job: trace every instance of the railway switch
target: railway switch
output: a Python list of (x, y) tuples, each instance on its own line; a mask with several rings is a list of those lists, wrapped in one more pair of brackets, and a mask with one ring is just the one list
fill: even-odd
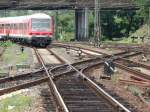
[(104, 74), (108, 75), (109, 76), (113, 75), (115, 71), (115, 66), (112, 60), (107, 60), (109, 61), (105, 61), (104, 64)]

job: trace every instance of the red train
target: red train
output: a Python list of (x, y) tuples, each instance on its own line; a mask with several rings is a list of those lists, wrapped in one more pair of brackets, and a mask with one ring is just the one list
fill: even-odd
[(30, 44), (34, 46), (41, 47), (45, 47), (51, 43), (54, 32), (54, 25), (53, 18), (48, 15), (42, 13), (38, 13), (38, 14), (29, 15), (25, 16), (11, 17), (0, 18), (0, 38), (3, 39), (9, 39), (15, 42), (25, 43)]

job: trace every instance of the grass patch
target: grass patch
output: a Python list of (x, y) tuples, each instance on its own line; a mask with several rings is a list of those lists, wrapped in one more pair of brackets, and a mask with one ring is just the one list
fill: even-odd
[(60, 36), (59, 40), (63, 42), (70, 42), (71, 39), (74, 39), (74, 33), (70, 32), (63, 32), (62, 36)]
[(22, 112), (29, 106), (31, 106), (32, 102), (31, 97), (26, 96), (22, 95), (15, 95), (9, 98), (4, 99), (0, 101), (0, 112)]
[(0, 47), (10, 47), (14, 45), (16, 45), (10, 41), (3, 41), (5, 42), (1, 41), (0, 42)]
[(17, 62), (15, 63), (19, 64), (26, 61), (28, 57), (28, 54), (26, 53), (19, 53), (21, 54), (17, 55)]
[(137, 87), (132, 85), (128, 85), (126, 89), (131, 92), (134, 96), (137, 96), (141, 94), (142, 93), (140, 89)]
[(111, 77), (111, 80), (113, 84), (117, 84), (118, 82), (118, 76), (115, 72)]
[(10, 46), (9, 49), (6, 49), (3, 55), (3, 61), (7, 63), (11, 62), (15, 57), (15, 53), (11, 51), (13, 50), (10, 49)]
[(115, 40), (117, 41), (111, 40), (106, 40), (102, 42), (105, 43), (118, 43), (131, 44), (141, 44), (142, 43), (141, 40), (137, 39), (136, 38), (134, 42), (132, 42), (132, 38), (128, 37), (130, 38), (123, 38), (120, 40)]
[(24, 52), (22, 53), (18, 51), (20, 53), (16, 54), (17, 52), (15, 50), (11, 50), (15, 48), (14, 47), (12, 48), (13, 47), (8, 47), (5, 51), (3, 55), (3, 61), (6, 63), (14, 63), (19, 64), (25, 62), (26, 62), (26, 61), (28, 58), (28, 54)]

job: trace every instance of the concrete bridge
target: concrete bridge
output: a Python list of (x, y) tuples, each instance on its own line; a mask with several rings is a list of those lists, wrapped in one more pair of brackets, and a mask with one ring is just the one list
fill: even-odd
[[(0, 9), (30, 9), (34, 10), (47, 9), (45, 10), (49, 9), (51, 10), (62, 9), (81, 9), (86, 7), (91, 9), (95, 7), (94, 6), (95, 0), (0, 0)], [(111, 9), (133, 9), (137, 8), (136, 4), (135, 4), (129, 0), (100, 0), (101, 9), (106, 9), (104, 10)]]

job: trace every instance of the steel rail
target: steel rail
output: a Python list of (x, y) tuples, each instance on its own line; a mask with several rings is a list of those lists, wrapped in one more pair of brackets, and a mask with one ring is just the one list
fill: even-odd
[[(123, 50), (128, 51), (139, 51), (144, 53), (148, 53), (148, 54), (150, 53), (145, 51), (147, 50), (148, 52), (148, 47), (144, 47), (146, 46), (140, 44), (132, 45), (123, 44), (119, 45), (121, 44), (118, 44), (114, 45), (116, 44), (106, 45), (104, 43), (104, 47), (100, 47), (103, 48), (115, 48), (119, 49), (123, 48)], [(57, 46), (61, 45), (64, 46), (62, 45), (68, 46), (71, 44), (75, 44), (73, 43), (63, 43), (57, 42), (53, 44), (55, 45), (59, 45)], [(81, 42), (77, 43), (79, 42), (76, 43), (80, 45), (81, 44), (91, 45), (92, 44), (83, 43), (79, 43)], [(76, 46), (79, 47), (77, 45), (71, 45), (72, 46)], [(93, 53), (95, 51), (94, 49)]]
[[(42, 72), (43, 74), (44, 70), (45, 69), (41, 68), (32, 72), (26, 73), (11, 77), (1, 78), (0, 80), (0, 84), (3, 83), (18, 80), (16, 79), (21, 79), (29, 76), (36, 75), (34, 74)], [(83, 63), (90, 62), (93, 60), (96, 60), (94, 59), (90, 59), (88, 60), (75, 63), (72, 64), (72, 66), (75, 66), (79, 64), (79, 65)], [(58, 65), (60, 66), (55, 67), (52, 69), (50, 69), (51, 74), (53, 69), (54, 71), (55, 69), (60, 68), (64, 66), (67, 66), (65, 65), (60, 65), (62, 66)], [(62, 74), (70, 73), (71, 72), (75, 72), (73, 69), (72, 71), (68, 71), (63, 73)], [(100, 64), (102, 62), (97, 62), (99, 63), (93, 64), (91, 66)], [(81, 70), (81, 68), (78, 68), (78, 70)], [(57, 74), (57, 76), (61, 75), (61, 74)], [(54, 74), (52, 77), (53, 79)], [(54, 55), (56, 55), (55, 53)]]
[(130, 112), (130, 110), (129, 110), (125, 107), (112, 97), (100, 87), (94, 82), (86, 76), (81, 72), (75, 68), (75, 67), (68, 63), (68, 65), (74, 69), (77, 73), (79, 73), (82, 78), (87, 80), (90, 85), (91, 86), (100, 94), (102, 95), (108, 100), (115, 106), (120, 110), (120, 109), (123, 110), (125, 111), (123, 112)]
[(69, 112), (69, 111), (66, 105), (63, 100), (63, 99), (60, 94), (54, 82), (53, 81), (52, 76), (51, 78), (52, 74), (49, 73), (48, 70), (45, 65), (43, 60), (41, 56), (38, 52), (37, 49), (34, 48), (34, 50), (38, 57), (47, 75), (49, 79), (50, 85), (53, 90), (55, 96), (58, 102), (61, 107), (61, 109), (65, 112)]
[[(111, 56), (109, 55), (105, 56), (103, 58), (99, 57), (97, 57), (90, 59), (78, 62), (71, 64), (73, 67), (74, 65), (74, 67), (83, 63), (89, 63), (93, 61), (99, 61), (106, 60), (107, 58), (111, 58)], [(114, 57), (113, 56), (113, 60), (117, 60), (121, 58), (129, 57), (132, 56), (130, 57), (137, 55), (141, 53), (142, 52), (137, 52), (132, 54), (128, 54), (124, 56), (120, 56), (118, 55), (122, 55), (128, 52), (122, 52), (120, 53), (116, 53)], [(57, 56), (57, 54), (51, 50), (47, 50), (50, 52), (54, 55), (58, 57), (65, 62), (69, 62), (67, 60), (59, 56)], [(67, 66), (67, 64), (63, 64), (65, 65), (60, 65), (53, 68), (51, 71), (55, 71), (53, 70), (58, 69), (62, 67)], [(96, 64), (101, 63), (99, 62)]]
[(13, 81), (24, 78), (30, 76), (35, 75), (33, 74), (39, 73), (43, 71), (43, 69), (40, 69), (36, 70), (32, 72), (25, 73), (13, 76), (6, 77), (4, 78), (0, 78), (0, 84), (7, 82)]
[(64, 44), (60, 43), (55, 43), (52, 45), (60, 47), (65, 47), (63, 48), (69, 47), (74, 50), (77, 50), (75, 48), (86, 50), (88, 50), (92, 52), (99, 53), (99, 54), (108, 55), (108, 54), (100, 52), (101, 51), (98, 51), (86, 48), (73, 45)]
[[(115, 62), (115, 65), (119, 68), (127, 71), (134, 74), (144, 78), (148, 80), (149, 82), (150, 78), (150, 75), (143, 73), (142, 73), (137, 70), (132, 69), (124, 65), (122, 65), (118, 63)], [(100, 62), (96, 64), (91, 65), (82, 69), (82, 71), (85, 69), (90, 69), (92, 67), (99, 66), (97, 65), (101, 65), (105, 62), (103, 61), (104, 62)], [(118, 58), (118, 60), (121, 59), (123, 58)]]
[[(54, 79), (54, 77), (58, 77), (58, 75), (55, 76), (51, 78)], [(63, 73), (63, 74), (66, 74), (66, 73)], [(73, 70), (72, 72), (74, 72)], [(61, 75), (60, 73), (59, 75)], [(85, 77), (82, 77), (85, 78)], [(11, 90), (11, 87), (10, 90)], [(88, 80), (86, 79), (86, 80)], [(70, 71), (71, 72), (71, 71)], [(68, 73), (68, 72), (67, 72)]]
[(134, 70), (124, 65), (114, 62), (114, 63), (116, 66), (129, 72), (140, 76), (149, 80), (150, 80), (150, 75), (137, 71), (139, 70)]
[[(86, 48), (79, 46), (67, 44), (59, 43), (53, 43), (54, 46), (62, 47), (66, 48), (67, 47), (71, 47), (71, 49), (77, 48), (83, 50), (81, 49), (86, 50), (88, 50), (92, 52), (98, 53), (103, 55), (102, 59), (104, 56), (105, 58), (107, 57), (116, 56), (123, 55), (125, 56), (122, 56), (122, 58), (125, 58), (131, 56), (129, 57), (134, 56), (139, 54), (139, 56), (142, 52), (141, 51), (134, 53), (133, 54), (133, 55), (124, 55), (125, 54), (129, 53), (129, 51), (127, 50), (124, 51), (119, 53), (115, 53), (110, 55), (111, 54), (108, 54), (95, 50), (87, 48)], [(100, 58), (100, 56), (95, 56), (98, 57)], [(132, 52), (133, 52), (133, 51), (132, 50)], [(94, 55), (93, 54), (93, 56), (94, 56)]]
[(130, 59), (120, 58), (121, 60), (126, 61), (130, 63), (133, 63), (139, 66), (143, 67), (147, 69), (150, 69), (150, 66), (140, 63), (134, 61), (128, 60)]
[(12, 92), (22, 89), (23, 89), (34, 86), (38, 85), (42, 83), (44, 83), (48, 81), (48, 78), (46, 77), (33, 81), (29, 82), (17, 85), (17, 86), (10, 87), (2, 89), (0, 89), (0, 95), (2, 95)]
[[(61, 60), (63, 59), (58, 56), (54, 56), (63, 64), (65, 63), (64, 60)], [(52, 55), (54, 53), (52, 52), (48, 49), (47, 49)]]
[(85, 79), (93, 89), (98, 92), (98, 94), (102, 95), (103, 97), (107, 99), (110, 103), (118, 109), (119, 112), (120, 110), (124, 112), (132, 112), (125, 107), (112, 97), (100, 87), (94, 82), (86, 76), (80, 71), (74, 67), (74, 66), (69, 63), (66, 62), (67, 65), (69, 66), (81, 76), (81, 79), (82, 77), (84, 81)]

